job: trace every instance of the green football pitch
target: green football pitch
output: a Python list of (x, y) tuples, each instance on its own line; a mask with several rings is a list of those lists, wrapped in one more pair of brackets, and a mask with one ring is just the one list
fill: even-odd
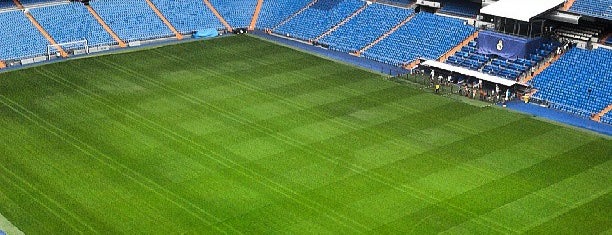
[(379, 75), (247, 36), (236, 36), (204, 41), (198, 41), (140, 51), (74, 60), (0, 74), (0, 213), (26, 234), (115, 233), (422, 233), (612, 233), (612, 142), (610, 138), (544, 121), (495, 107), (480, 107), (386, 80)]

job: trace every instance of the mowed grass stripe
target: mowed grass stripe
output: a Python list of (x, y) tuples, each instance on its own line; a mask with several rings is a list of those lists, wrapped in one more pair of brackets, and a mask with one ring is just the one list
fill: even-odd
[[(63, 141), (69, 145), (77, 149), (84, 154), (95, 159), (102, 164), (110, 168), (114, 171), (119, 172), (125, 177), (135, 182), (144, 189), (164, 197), (164, 199), (184, 209), (189, 213), (203, 222), (212, 225), (215, 225), (206, 219), (201, 217), (201, 213), (214, 219), (217, 219), (203, 210), (199, 213), (195, 213), (186, 208), (178, 202), (164, 194), (169, 192), (164, 190), (160, 187), (145, 177), (134, 171), (91, 146), (78, 139), (64, 130), (50, 123), (18, 104), (4, 96), (0, 95), (1, 103), (9, 107), (37, 126)], [(126, 174), (128, 173), (133, 173), (133, 175)], [(213, 226), (213, 228), (220, 229), (214, 226)]]
[[(511, 202), (519, 199), (533, 192), (549, 186), (604, 162), (608, 156), (599, 154), (585, 155), (584, 151), (592, 151), (594, 146), (602, 143), (598, 141), (593, 141), (570, 151), (541, 162), (535, 165), (461, 194), (446, 201), (448, 204), (461, 206), (475, 215), (480, 215)], [(473, 218), (455, 212), (441, 205), (432, 205), (379, 228), (380, 232), (391, 230), (395, 231), (399, 229), (404, 231), (425, 232), (441, 232)], [(405, 221), (421, 221), (417, 227), (407, 228), (411, 226)], [(551, 166), (563, 167), (564, 171), (559, 171)], [(511, 187), (519, 183), (520, 187)]]
[(554, 233), (558, 234), (563, 233), (588, 233), (595, 234), (604, 233), (609, 233), (611, 227), (610, 222), (612, 217), (612, 213), (610, 209), (612, 200), (612, 194), (609, 193), (571, 210), (540, 225), (526, 232), (526, 234), (531, 234)]
[[(515, 231), (524, 232), (561, 215), (609, 193), (612, 187), (596, 183), (599, 181), (611, 181), (612, 179), (607, 173), (612, 171), (612, 161), (608, 161), (586, 171), (528, 195), (511, 203), (507, 204), (492, 211), (482, 216), (494, 219), (504, 217), (503, 223), (514, 228)], [(445, 231), (448, 233), (463, 233), (477, 231), (481, 229), (470, 221)]]
[[(321, 233), (370, 232), (385, 223), (389, 231), (409, 232), (438, 231), (466, 226), (473, 232), (517, 231), (521, 224), (508, 224), (486, 215), (529, 198), (547, 197), (554, 201), (567, 202), (569, 198), (599, 197), (600, 191), (552, 195), (564, 189), (548, 190), (561, 182), (594, 183), (580, 176), (587, 172), (566, 171), (565, 165), (551, 160), (576, 148), (588, 146), (602, 150), (591, 154), (600, 155), (610, 151), (610, 140), (491, 108), (479, 108), (382, 80), (379, 76), (248, 37), (229, 37), (207, 41), (182, 44), (143, 51), (72, 61), (9, 73), (0, 80), (0, 93), (61, 130), (98, 155), (106, 155), (113, 164), (126, 166), (130, 173), (164, 194), (147, 191), (136, 181), (59, 140), (45, 130), (23, 121), (23, 117), (0, 104), (4, 124), (15, 127), (4, 131), (11, 140), (3, 160), (11, 162), (10, 170), (30, 182), (80, 218), (75, 226), (88, 225), (97, 231), (170, 233), (227, 232), (270, 233)], [(16, 204), (28, 204), (31, 198), (20, 196), (20, 190), (0, 188), (0, 195), (10, 195), (16, 199), (13, 205), (0, 205), (0, 211), (26, 232), (64, 230), (62, 222), (35, 203), (30, 204), (31, 213), (15, 212)], [(513, 194), (511, 202), (494, 204), (484, 210), (456, 201), (471, 193), (495, 189), (494, 183), (503, 183), (506, 187), (527, 189), (523, 195)], [(547, 184), (503, 179), (528, 170), (538, 171), (540, 163), (567, 173)], [(420, 210), (436, 207), (448, 211), (450, 222), (432, 227), (430, 217), (416, 218)], [(550, 203), (535, 200), (541, 206), (525, 212), (537, 218)], [(188, 212), (217, 217), (207, 226)], [(53, 225), (42, 229), (43, 224), (26, 222), (30, 216), (39, 216)], [(610, 230), (600, 221), (594, 225), (600, 231)], [(610, 183), (595, 182), (594, 188), (606, 188)], [(164, 198), (171, 198), (189, 210), (182, 209)], [(555, 171), (544, 171), (534, 177), (546, 177)], [(387, 223), (401, 217), (403, 224)], [(549, 217), (567, 215), (558, 210)], [(432, 229), (416, 228), (421, 224)]]
[[(363, 226), (345, 215), (341, 215), (319, 203), (302, 197), (298, 194), (278, 183), (252, 170), (240, 165), (235, 162), (230, 160), (224, 164), (231, 164), (236, 167), (234, 169), (241, 171), (246, 175), (251, 175), (251, 177), (257, 177), (262, 179), (259, 182), (272, 188), (276, 188), (277, 192), (284, 194), (288, 197), (306, 205), (311, 209), (322, 209), (328, 212), (324, 214), (334, 220), (343, 220), (353, 225), (351, 226), (347, 225), (346, 222), (342, 222), (338, 221), (349, 229), (359, 229), (356, 227), (361, 227), (363, 230)], [(117, 70), (122, 71), (129, 75), (136, 77), (141, 81), (150, 85), (153, 85), (168, 92), (172, 93), (196, 105), (199, 105), (203, 108), (207, 108), (236, 121), (249, 123), (249, 121), (222, 108), (214, 106), (175, 88), (170, 87), (152, 79), (150, 77), (142, 75), (128, 68), (110, 61), (98, 60), (100, 62)], [(215, 153), (216, 157), (220, 157), (223, 159), (215, 159), (218, 161), (224, 161), (229, 159)], [(265, 129), (265, 127), (259, 126), (260, 127), (255, 126), (255, 128)]]
[[(311, 167), (306, 166), (306, 169), (316, 169), (316, 171), (313, 171), (312, 174), (306, 175), (295, 175), (295, 178), (300, 178), (310, 179), (321, 178), (316, 176), (318, 175), (324, 178), (329, 175), (328, 172), (337, 172), (338, 167), (346, 168), (350, 173), (352, 169), (344, 166), (342, 161), (338, 162), (332, 162), (331, 166), (335, 166), (336, 169), (326, 167), (325, 165), (319, 165)], [(369, 189), (373, 187), (379, 182), (372, 181), (371, 176), (363, 176), (373, 182), (366, 183)], [(364, 222), (369, 222), (373, 220), (370, 218), (364, 217)], [(360, 190), (344, 190), (347, 191), (356, 192)], [(357, 188), (361, 185), (357, 184), (355, 185), (351, 185)], [(351, 175), (346, 173), (344, 177), (348, 177)], [(351, 213), (356, 214), (350, 210), (345, 213)], [(321, 200), (329, 201), (329, 199), (322, 198)], [(383, 187), (387, 187), (389, 185), (383, 184)], [(342, 195), (343, 198), (347, 196), (346, 194)], [(311, 157), (315, 158), (318, 156), (314, 155)], [(307, 153), (303, 153), (309, 156), (312, 156)], [(350, 179), (353, 180), (355, 179)], [(317, 195), (312, 195), (315, 196)]]

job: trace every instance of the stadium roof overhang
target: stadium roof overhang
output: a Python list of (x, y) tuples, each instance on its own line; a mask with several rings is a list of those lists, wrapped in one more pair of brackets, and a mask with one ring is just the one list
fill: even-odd
[(518, 83), (517, 82), (499, 77), (464, 68), (460, 67), (454, 66), (447, 64), (432, 60), (428, 60), (420, 64), (422, 65), (436, 68), (464, 75), (487, 81), (505, 86), (510, 87)]
[(501, 0), (497, 2), (487, 6), (481, 9), (481, 14), (490, 15), (505, 18), (517, 20), (525, 22), (530, 22), (534, 18), (547, 12), (551, 10), (556, 9), (563, 4), (564, 4), (565, 0)]

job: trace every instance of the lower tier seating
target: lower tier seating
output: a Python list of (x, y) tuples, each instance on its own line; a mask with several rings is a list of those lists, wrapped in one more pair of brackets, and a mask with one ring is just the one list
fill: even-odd
[(11, 22), (9, 23), (0, 23), (0, 60), (7, 60), (20, 59), (42, 55), (46, 53), (47, 46), (49, 43), (32, 24), (21, 11), (10, 11), (6, 12), (0, 13), (0, 22)]
[(319, 42), (328, 45), (330, 49), (345, 52), (349, 52), (356, 51), (364, 47), (373, 41), (415, 12), (411, 9), (400, 8), (376, 3), (369, 6), (358, 15), (340, 27), (335, 31), (320, 40)]
[(228, 23), (233, 28), (244, 28), (248, 27), (253, 16), (254, 11), (257, 4), (257, 0), (210, 0), (211, 3), (223, 17)]
[(281, 23), (284, 20), (304, 7), (313, 0), (295, 0), (291, 1), (281, 0), (265, 0), (263, 3), (258, 20), (257, 25), (256, 25), (258, 29), (270, 29)]
[(180, 33), (185, 34), (193, 33), (194, 31), (212, 28), (220, 30), (225, 28), (208, 7), (207, 7), (202, 0), (184, 0), (180, 1), (170, 0), (151, 0), (154, 4), (164, 15), (167, 19)]
[(414, 61), (419, 58), (435, 60), (461, 42), (475, 31), (473, 27), (466, 25), (464, 21), (453, 18), (447, 17), (421, 12), (408, 22), (392, 34), (368, 50), (363, 53), (364, 57), (385, 63), (392, 64), (397, 66)]
[(97, 0), (95, 1), (91, 1), (91, 5), (119, 37), (126, 42), (149, 39), (153, 39), (171, 36), (175, 35), (168, 28), (150, 8), (145, 1), (139, 0), (105, 1), (101, 0)]
[(357, 0), (320, 0), (308, 9), (277, 29), (276, 30), (277, 33), (284, 35), (288, 34), (292, 37), (304, 40), (311, 40), (322, 34), (349, 16), (365, 4), (367, 4), (363, 1)]
[(586, 117), (590, 117), (599, 112), (612, 103), (612, 64), (608, 63), (612, 60), (612, 50), (601, 48), (589, 51), (584, 49), (572, 48), (557, 61), (532, 80), (532, 85), (539, 90), (534, 97), (551, 103), (551, 107)]
[(612, 126), (612, 113), (608, 113), (604, 115), (600, 120), (600, 121), (604, 123), (611, 124)]
[(115, 42), (112, 38), (93, 17), (81, 3), (71, 3), (31, 9), (30, 12), (37, 20), (55, 40), (58, 43), (63, 43), (77, 41), (85, 39), (87, 40), (89, 46), (96, 46), (106, 44), (112, 44)]

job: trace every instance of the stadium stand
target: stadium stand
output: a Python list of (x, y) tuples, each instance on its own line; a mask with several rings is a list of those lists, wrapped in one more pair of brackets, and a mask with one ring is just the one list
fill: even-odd
[(65, 0), (20, 0), (21, 4), (25, 5), (23, 6), (37, 5), (41, 4), (56, 3), (65, 3), (69, 1)]
[(0, 9), (13, 8), (17, 7), (13, 4), (13, 2), (12, 1), (0, 1)]
[(63, 4), (31, 9), (30, 12), (55, 40), (58, 43), (63, 43), (76, 41), (86, 39), (89, 46), (107, 45), (115, 43), (110, 35), (101, 27), (81, 3), (69, 3), (67, 4)]
[(600, 121), (604, 123), (611, 124), (612, 126), (612, 112), (610, 112), (606, 113), (603, 117), (601, 117)]
[(284, 20), (308, 4), (312, 0), (296, 0), (292, 1), (278, 0), (265, 0), (262, 7), (261, 11), (260, 16), (257, 23), (257, 28), (262, 29), (270, 29), (279, 24)]
[(0, 22), (11, 22), (10, 24), (4, 23), (0, 24), (0, 51), (0, 59), (5, 61), (9, 60), (20, 59), (42, 55), (46, 53), (48, 42), (39, 32), (25, 16), (22, 11), (10, 11), (6, 12), (0, 13)]
[(414, 18), (404, 25), (400, 27), (397, 31), (370, 48), (363, 53), (364, 57), (374, 60), (399, 66), (405, 63), (411, 62), (419, 58), (432, 60), (436, 60), (448, 51), (461, 42), (475, 31), (473, 27), (466, 25), (464, 21), (453, 18), (435, 15), (428, 13), (422, 12), (417, 14)]
[(210, 2), (217, 10), (226, 20), (232, 28), (248, 28), (257, 4), (257, 0), (210, 0)]
[(612, 20), (612, 2), (608, 0), (576, 0), (569, 10), (571, 12), (589, 16), (608, 20)]
[(99, 0), (95, 1), (91, 1), (91, 5), (100, 16), (124, 42), (153, 39), (172, 36), (174, 35), (155, 14), (144, 1), (136, 0), (108, 1)]
[(468, 0), (438, 0), (441, 4), (441, 8), (439, 12), (472, 18), (475, 18), (481, 8), (480, 4), (472, 2)]
[(478, 53), (477, 42), (472, 40), (468, 45), (462, 47), (460, 51), (449, 57), (446, 63), (482, 72), (511, 80), (515, 80), (526, 72), (532, 67), (539, 63), (550, 55), (556, 47), (557, 45), (553, 43), (545, 43), (537, 50), (535, 54), (531, 54), (526, 58), (520, 58), (516, 60), (510, 60), (491, 55), (486, 55)]
[(151, 0), (178, 31), (183, 34), (189, 34), (194, 32), (194, 31), (212, 28), (219, 30), (225, 29), (221, 23), (215, 16), (210, 9), (206, 7), (203, 1), (199, 0), (185, 0), (181, 1), (165, 0)]
[(319, 0), (318, 2), (285, 24), (276, 29), (276, 32), (283, 35), (287, 34), (292, 37), (304, 40), (312, 40), (343, 20), (356, 11), (366, 3), (358, 0)]
[(591, 117), (598, 113), (612, 103), (612, 65), (609, 63), (602, 63), (602, 61), (612, 61), (612, 50), (603, 48), (596, 49), (591, 51), (577, 48), (572, 48), (557, 61), (532, 80), (532, 85), (539, 90), (535, 95), (534, 98), (550, 102), (551, 107), (585, 117)]
[(415, 12), (411, 9), (400, 8), (376, 3), (368, 7), (361, 13), (336, 30), (320, 40), (320, 43), (328, 45), (330, 49), (345, 52), (354, 52), (364, 47), (384, 33), (388, 31), (393, 27)]
[(405, 5), (411, 4), (415, 2), (415, 0), (383, 0), (378, 2), (386, 2), (394, 4), (402, 5), (406, 6)]

